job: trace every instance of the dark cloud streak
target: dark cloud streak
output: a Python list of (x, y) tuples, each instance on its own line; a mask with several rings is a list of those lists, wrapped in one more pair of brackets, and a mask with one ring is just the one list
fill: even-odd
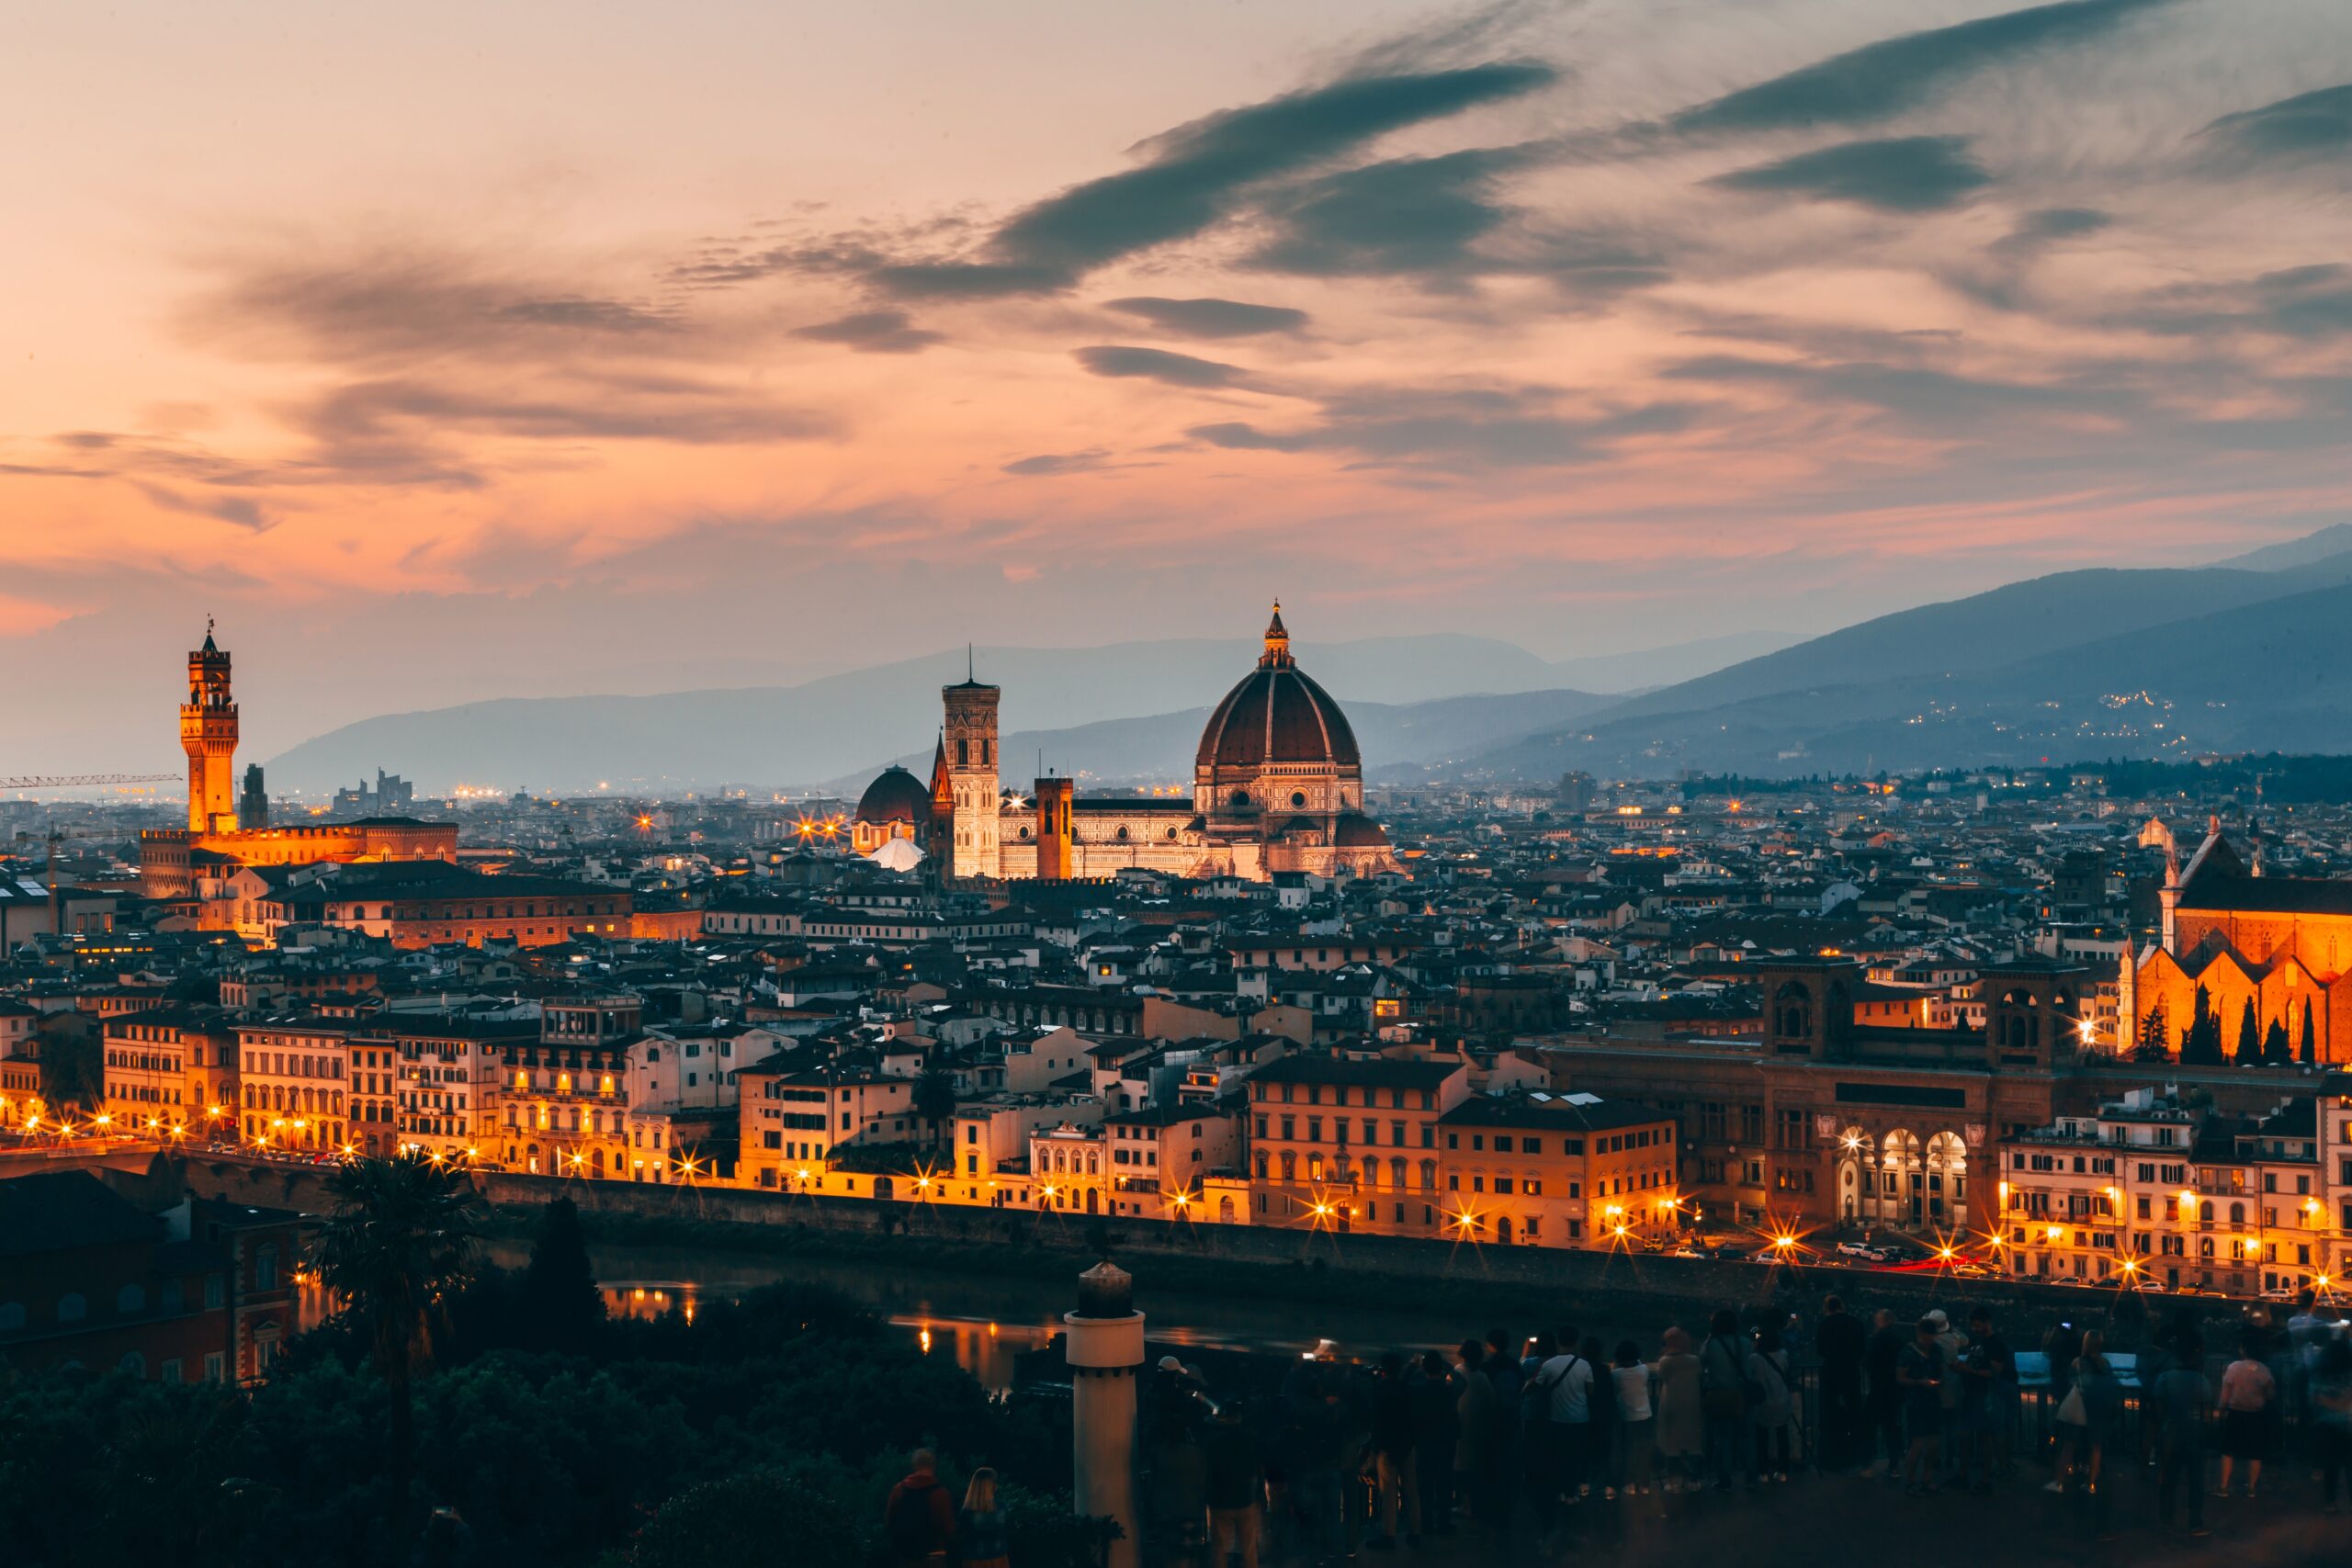
[(1747, 133), (1812, 128), (1860, 126), (1892, 118), (1980, 70), (2050, 46), (2080, 42), (2107, 34), (2143, 13), (2172, 4), (2176, 0), (2066, 0), (1873, 42), (1682, 111), (1666, 122), (1668, 130), (1685, 136), (1721, 132)]
[(1849, 142), (1804, 152), (1781, 161), (1724, 174), (1706, 182), (1718, 187), (1749, 192), (1785, 193), (1827, 200), (1843, 200), (1889, 212), (1921, 212), (1960, 206), (1993, 181), (1967, 152), (1968, 138), (1957, 136), (1918, 136)]

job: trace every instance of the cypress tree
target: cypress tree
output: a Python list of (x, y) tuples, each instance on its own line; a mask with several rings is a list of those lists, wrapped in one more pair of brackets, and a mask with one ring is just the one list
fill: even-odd
[(2301, 1027), (2301, 1060), (2305, 1065), (2316, 1065), (2317, 1057), (2315, 1033), (2312, 1000), (2306, 997)]
[(517, 1304), (519, 1336), (526, 1345), (571, 1353), (586, 1351), (605, 1322), (605, 1308), (586, 1250), (576, 1205), (569, 1197), (558, 1197), (543, 1206)]
[(2250, 997), (2243, 1007), (2233, 1056), (2233, 1064), (2239, 1066), (2252, 1066), (2259, 1059), (2261, 1045), (2260, 1031), (2253, 1000)]
[(2262, 1058), (2265, 1065), (2288, 1065), (2292, 1063), (2292, 1052), (2287, 1029), (2283, 1021), (2274, 1018), (2266, 1030), (2263, 1043)]

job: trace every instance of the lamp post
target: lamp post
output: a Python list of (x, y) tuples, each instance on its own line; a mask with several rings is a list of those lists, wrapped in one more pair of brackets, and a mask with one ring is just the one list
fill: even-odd
[(1066, 1315), (1065, 1356), (1073, 1378), (1073, 1513), (1081, 1517), (1107, 1517), (1116, 1521), (1122, 1535), (1109, 1545), (1105, 1568), (1137, 1568), (1138, 1527), (1134, 1502), (1134, 1465), (1137, 1399), (1136, 1378), (1145, 1355), (1144, 1316), (1132, 1306), (1133, 1280), (1126, 1272), (1106, 1259), (1080, 1276), (1079, 1307)]

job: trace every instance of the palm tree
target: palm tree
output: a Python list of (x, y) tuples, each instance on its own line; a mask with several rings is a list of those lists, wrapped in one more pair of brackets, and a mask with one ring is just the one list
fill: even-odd
[(316, 1256), (322, 1284), (345, 1299), (367, 1332), (373, 1358), (391, 1396), (392, 1480), (395, 1517), (405, 1512), (413, 1461), (412, 1379), (431, 1366), (434, 1333), (454, 1292), (467, 1280), (480, 1233), (482, 1201), (462, 1171), (413, 1154), (360, 1160), (335, 1170), (325, 1185), (334, 1206), (322, 1231)]

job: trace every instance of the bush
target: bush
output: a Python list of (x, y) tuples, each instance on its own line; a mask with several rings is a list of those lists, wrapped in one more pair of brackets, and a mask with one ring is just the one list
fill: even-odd
[(639, 1534), (633, 1559), (636, 1568), (742, 1568), (742, 1564), (787, 1561), (798, 1568), (865, 1568), (869, 1549), (846, 1511), (833, 1499), (781, 1472), (757, 1471), (696, 1485), (665, 1503)]

